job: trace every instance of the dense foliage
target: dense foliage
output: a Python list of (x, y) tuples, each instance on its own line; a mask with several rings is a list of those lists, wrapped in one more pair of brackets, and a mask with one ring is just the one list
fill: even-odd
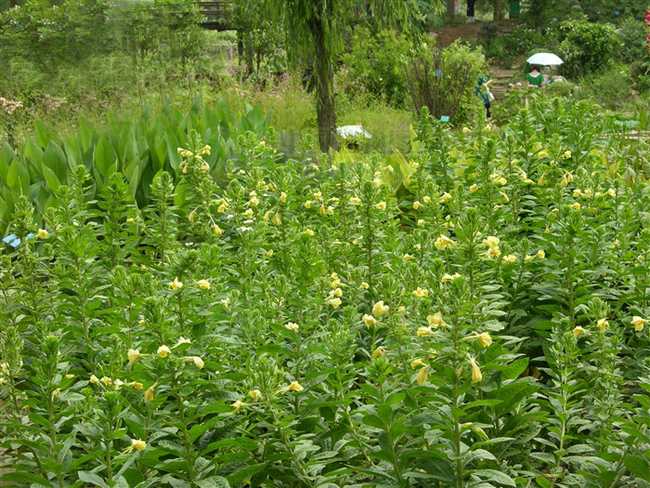
[(611, 25), (591, 23), (587, 21), (568, 21), (560, 24), (558, 32), (559, 38), (559, 51), (564, 61), (562, 68), (568, 75), (575, 76), (587, 74), (607, 67), (613, 60), (618, 52), (622, 49), (623, 45), (615, 28)]
[(93, 191), (94, 180), (84, 164), (73, 164), (65, 185), (58, 186), (42, 221), (26, 198), (19, 198), (0, 259), (0, 354), (0, 437), (9, 469), (3, 479), (13, 486), (171, 486), (175, 487), (276, 486), (495, 487), (646, 486), (650, 483), (649, 410), (650, 227), (647, 144), (618, 138), (591, 105), (535, 97), (502, 129), (479, 128), (455, 133), (423, 116), (415, 130), (408, 158), (339, 152), (330, 163), (282, 162), (270, 144), (256, 140), (242, 165), (227, 165), (224, 183), (216, 184), (210, 157), (223, 143), (208, 145), (188, 125), (179, 154), (178, 182), (163, 168), (152, 179), (149, 203), (138, 205), (128, 186), (128, 175), (114, 171), (101, 191)]
[(44, 213), (61, 185), (69, 184), (77, 166), (84, 165), (93, 179), (91, 197), (102, 192), (105, 186), (113, 184), (113, 173), (118, 172), (125, 176), (130, 196), (142, 204), (148, 201), (150, 194), (149, 188), (156, 173), (166, 171), (175, 177), (180, 174), (181, 158), (175, 150), (189, 143), (189, 134), (195, 132), (215, 149), (206, 159), (212, 167), (210, 175), (223, 180), (226, 162), (237, 163), (247, 158), (251, 136), (260, 138), (271, 135), (265, 119), (258, 109), (249, 108), (240, 115), (223, 101), (208, 107), (197, 99), (188, 112), (171, 106), (161, 110), (145, 110), (137, 117), (114, 116), (107, 127), (97, 128), (83, 120), (77, 131), (62, 137), (42, 124), (37, 125), (35, 133), (16, 149), (6, 144), (0, 147), (0, 233), (13, 220), (15, 207), (20, 195), (25, 195), (32, 201), (39, 215)]

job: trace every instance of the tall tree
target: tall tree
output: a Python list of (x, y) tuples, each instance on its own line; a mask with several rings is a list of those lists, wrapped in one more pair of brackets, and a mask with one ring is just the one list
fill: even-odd
[(343, 37), (352, 22), (361, 15), (370, 17), (374, 25), (398, 24), (403, 27), (407, 27), (417, 11), (415, 0), (260, 0), (266, 3), (268, 13), (273, 13), (284, 22), (288, 47), (298, 57), (311, 60), (315, 79), (317, 114), (320, 149), (325, 152), (337, 147), (336, 134), (336, 119), (334, 81), (335, 64), (336, 58), (343, 44)]

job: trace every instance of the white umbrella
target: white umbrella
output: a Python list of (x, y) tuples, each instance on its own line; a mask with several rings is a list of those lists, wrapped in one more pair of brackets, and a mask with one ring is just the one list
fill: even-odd
[(563, 64), (563, 60), (555, 54), (549, 53), (538, 53), (528, 58), (527, 62), (532, 65), (549, 66), (554, 66)]
[(348, 125), (346, 126), (342, 126), (337, 128), (337, 134), (345, 139), (354, 138), (362, 138), (369, 139), (373, 136), (365, 130), (362, 125)]

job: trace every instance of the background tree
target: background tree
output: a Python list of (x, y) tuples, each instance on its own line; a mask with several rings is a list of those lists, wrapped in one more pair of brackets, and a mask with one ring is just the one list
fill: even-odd
[(415, 0), (264, 0), (269, 14), (273, 13), (284, 24), (287, 38), (287, 46), (294, 56), (309, 60), (313, 66), (316, 92), (317, 115), (320, 147), (324, 152), (337, 147), (334, 81), (335, 62), (343, 44), (343, 39), (352, 21), (360, 15), (368, 17), (374, 24), (391, 24), (398, 25), (402, 28), (408, 28), (417, 11)]

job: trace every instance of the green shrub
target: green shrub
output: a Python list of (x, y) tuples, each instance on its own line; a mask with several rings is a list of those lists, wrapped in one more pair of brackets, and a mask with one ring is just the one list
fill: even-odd
[(619, 33), (623, 46), (621, 53), (621, 59), (626, 62), (635, 62), (648, 56), (646, 48), (646, 29), (643, 22), (634, 18), (629, 17), (622, 22), (619, 28)]
[(621, 109), (627, 104), (632, 96), (633, 82), (630, 72), (629, 67), (622, 65), (617, 65), (610, 68), (599, 73), (594, 74), (584, 79), (584, 89), (585, 93), (593, 98), (600, 104), (613, 109)]
[(644, 60), (635, 62), (630, 66), (631, 74), (633, 80), (636, 88), (639, 92), (650, 92), (650, 59), (646, 59)]
[(343, 62), (347, 70), (342, 81), (347, 92), (352, 94), (367, 93), (394, 106), (402, 106), (406, 104), (407, 92), (406, 71), (411, 55), (411, 42), (403, 36), (392, 30), (383, 30), (375, 34), (365, 27), (361, 27), (356, 29), (352, 37), (350, 51), (343, 56)]
[(414, 104), (418, 113), (424, 107), (428, 108), (429, 113), (438, 118), (445, 115), (450, 116), (452, 123), (457, 124), (464, 123), (479, 106), (479, 100), (475, 93), (475, 86), (480, 75), (487, 72), (487, 67), (485, 57), (480, 49), (475, 49), (464, 43), (458, 41), (443, 50), (437, 49), (432, 52), (424, 48), (413, 61), (409, 69), (409, 86)]
[(215, 179), (221, 178), (227, 164), (245, 165), (249, 162), (247, 150), (251, 133), (259, 137), (270, 137), (270, 130), (262, 113), (258, 108), (247, 107), (241, 114), (224, 101), (209, 106), (197, 100), (188, 112), (169, 106), (161, 110), (146, 109), (130, 118), (124, 116), (110, 117), (107, 126), (99, 128), (83, 121), (75, 132), (68, 135), (59, 134), (42, 124), (37, 124), (34, 134), (18, 147), (14, 148), (0, 143), (0, 233), (12, 219), (16, 203), (21, 195), (27, 195), (32, 200), (38, 213), (42, 214), (48, 207), (52, 197), (61, 186), (69, 183), (72, 173), (77, 166), (84, 165), (94, 180), (93, 193), (102, 191), (114, 173), (119, 172), (125, 176), (131, 197), (143, 204), (149, 200), (151, 180), (158, 171), (166, 171), (175, 176), (179, 175), (180, 156), (176, 153), (178, 148), (190, 146), (192, 134), (196, 133), (213, 148), (212, 153), (205, 158)]
[(618, 51), (623, 47), (619, 34), (613, 26), (608, 24), (597, 24), (586, 21), (577, 20), (562, 22), (559, 27), (558, 34), (560, 43), (558, 50), (564, 61), (562, 69), (565, 74), (572, 77), (576, 77), (597, 71), (607, 66), (615, 57)]

